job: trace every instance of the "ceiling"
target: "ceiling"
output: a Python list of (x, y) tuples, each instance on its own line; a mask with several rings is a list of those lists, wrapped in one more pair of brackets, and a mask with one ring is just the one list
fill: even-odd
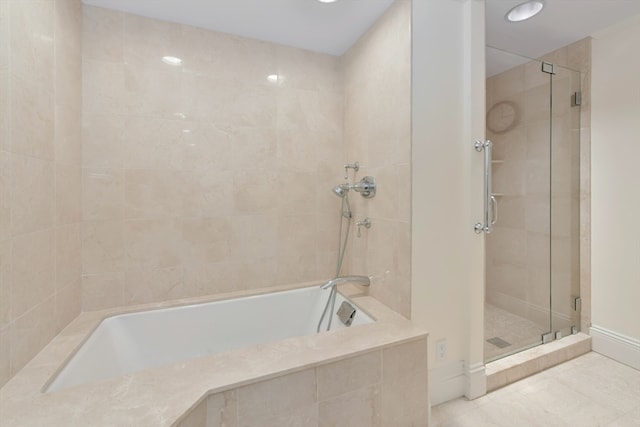
[(382, 15), (394, 0), (343, 0), (332, 3), (321, 3), (315, 0), (82, 0), (87, 4), (194, 26), (290, 46), (341, 56)]
[[(544, 9), (535, 17), (518, 23), (507, 22), (504, 18), (506, 12), (525, 0), (486, 0), (485, 12), (486, 20), (486, 44), (508, 52), (516, 53), (529, 58), (537, 58), (547, 53), (591, 35), (599, 30), (640, 12), (640, 0), (546, 0)], [(493, 75), (526, 61), (520, 60), (515, 56), (487, 49), (487, 75)]]
[[(321, 3), (314, 0), (82, 0), (88, 4), (243, 36), (341, 56), (384, 12), (394, 0), (341, 0), (334, 3)], [(546, 0), (546, 6), (540, 14), (530, 20), (517, 23), (509, 23), (504, 18), (505, 12), (524, 0), (486, 0), (486, 35), (487, 45), (528, 57), (534, 58), (581, 39), (603, 28), (640, 12), (640, 0)], [(487, 74), (492, 75), (522, 63), (523, 59), (495, 50), (487, 50)]]

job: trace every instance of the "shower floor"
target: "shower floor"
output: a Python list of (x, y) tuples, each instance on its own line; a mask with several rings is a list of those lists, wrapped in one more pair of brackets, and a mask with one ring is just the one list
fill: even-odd
[(484, 335), (485, 336), (484, 347), (484, 357), (485, 361), (491, 361), (529, 347), (533, 346), (541, 341), (541, 336), (545, 331), (539, 326), (533, 322), (517, 315), (490, 304), (486, 303), (485, 308)]

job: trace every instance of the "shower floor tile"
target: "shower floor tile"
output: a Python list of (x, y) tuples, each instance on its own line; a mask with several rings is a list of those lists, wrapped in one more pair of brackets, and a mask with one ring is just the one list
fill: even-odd
[(510, 354), (521, 349), (529, 347), (540, 342), (541, 336), (545, 331), (538, 325), (524, 318), (490, 304), (485, 304), (485, 317), (484, 332), (485, 336), (484, 351), (484, 355), (485, 361), (494, 360), (504, 355)]

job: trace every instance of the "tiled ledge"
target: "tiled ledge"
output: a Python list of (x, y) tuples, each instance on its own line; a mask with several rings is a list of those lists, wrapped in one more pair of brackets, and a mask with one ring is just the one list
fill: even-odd
[[(84, 313), (74, 320), (0, 390), (0, 411), (3, 427), (21, 427), (50, 425), (71, 427), (78, 426), (141, 426), (168, 427), (177, 422), (206, 396), (354, 357), (375, 350), (380, 350), (426, 338), (426, 332), (369, 296), (363, 295), (356, 285), (345, 285), (340, 291), (377, 321), (371, 324), (319, 334), (298, 337), (188, 360), (171, 365), (149, 369), (122, 376), (46, 394), (41, 392), (42, 387), (104, 318), (117, 314), (141, 310), (246, 296), (247, 292), (209, 298), (202, 298)], [(290, 288), (282, 286), (268, 289), (273, 292)]]
[(591, 337), (583, 333), (578, 333), (546, 344), (535, 347), (490, 363), (486, 365), (487, 383), (487, 393), (569, 360), (591, 351)]

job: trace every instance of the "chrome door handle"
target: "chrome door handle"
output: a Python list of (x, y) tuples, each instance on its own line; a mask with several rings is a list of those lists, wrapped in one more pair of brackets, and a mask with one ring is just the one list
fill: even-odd
[[(478, 140), (474, 142), (474, 147), (477, 152), (484, 152), (484, 192), (483, 196), (484, 202), (484, 210), (483, 221), (479, 222), (474, 225), (474, 231), (478, 234), (484, 232), (488, 234), (493, 230), (492, 226), (497, 220), (497, 201), (491, 193), (492, 183), (492, 147), (493, 143), (489, 140), (483, 141)], [(490, 217), (490, 209), (492, 213)]]
[(493, 195), (490, 196), (492, 203), (492, 218), (491, 225), (495, 224), (498, 219), (498, 205), (496, 197)]

